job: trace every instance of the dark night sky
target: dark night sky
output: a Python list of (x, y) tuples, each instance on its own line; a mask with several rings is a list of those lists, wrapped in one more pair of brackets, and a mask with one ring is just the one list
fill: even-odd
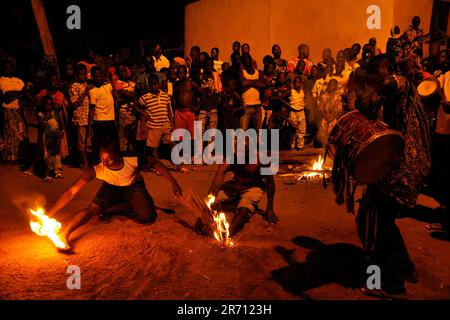
[[(139, 40), (143, 40), (147, 51), (154, 41), (162, 42), (164, 48), (174, 48), (183, 45), (184, 39), (184, 5), (194, 1), (179, 0), (164, 0), (160, 1), (146, 0), (107, 1), (103, 0), (43, 0), (50, 29), (52, 33), (58, 56), (79, 55), (84, 51), (91, 48), (101, 53), (109, 53), (115, 48), (126, 47), (136, 51), (139, 47)], [(41, 57), (42, 51), (38, 32), (29, 0), (2, 2), (2, 9), (0, 15), (2, 26), (1, 47), (11, 53), (21, 56), (32, 54)], [(81, 30), (68, 30), (66, 26), (67, 15), (66, 8), (72, 4), (77, 4), (81, 9)]]

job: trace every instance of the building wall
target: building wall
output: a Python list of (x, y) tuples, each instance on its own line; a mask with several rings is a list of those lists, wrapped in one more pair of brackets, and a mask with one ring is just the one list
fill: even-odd
[[(312, 1), (298, 0), (201, 0), (185, 6), (185, 46), (187, 55), (192, 45), (199, 45), (203, 51), (209, 52), (212, 47), (218, 47), (221, 52), (221, 60), (229, 61), (233, 41), (248, 42), (251, 48), (251, 53), (260, 66), (264, 55), (271, 53), (271, 46), (277, 42), (282, 48), (284, 58), (288, 60), (297, 55), (297, 46), (301, 43), (309, 43), (311, 50), (311, 56), (314, 61), (319, 61), (323, 48), (330, 47), (333, 51), (334, 56), (338, 50), (351, 46), (355, 42), (365, 44), (371, 36), (377, 38), (383, 51), (392, 26), (396, 23), (403, 28), (410, 24), (412, 16), (417, 14), (422, 17), (424, 28), (428, 31), (432, 8), (432, 0), (316, 0)], [(369, 15), (366, 12), (368, 5), (377, 4), (381, 9), (381, 30), (369, 30), (365, 24)]]
[(412, 17), (416, 16), (416, 15), (421, 17), (421, 27), (424, 29), (425, 33), (428, 33), (430, 28), (431, 17), (433, 5), (433, 0), (395, 0), (394, 13), (394, 18), (395, 24), (400, 26), (401, 30), (403, 30), (408, 27), (411, 23)]

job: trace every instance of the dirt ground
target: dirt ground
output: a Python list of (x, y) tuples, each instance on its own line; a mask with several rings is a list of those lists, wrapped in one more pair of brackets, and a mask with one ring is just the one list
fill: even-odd
[[(276, 188), (275, 209), (281, 220), (281, 225), (271, 226), (259, 215), (254, 216), (245, 228), (235, 239), (236, 246), (229, 248), (220, 248), (214, 239), (200, 237), (191, 230), (196, 216), (173, 199), (168, 182), (153, 173), (143, 173), (148, 189), (159, 207), (176, 209), (175, 215), (159, 212), (157, 222), (152, 225), (140, 225), (122, 216), (114, 217), (110, 224), (100, 224), (96, 218), (73, 235), (74, 255), (59, 254), (49, 240), (32, 234), (22, 205), (36, 201), (53, 203), (61, 192), (81, 173), (79, 169), (64, 167), (64, 178), (49, 183), (20, 172), (16, 166), (2, 165), (0, 169), (2, 188), (0, 195), (0, 299), (371, 299), (361, 293), (359, 287), (365, 283), (367, 276), (362, 253), (355, 229), (354, 217), (335, 204), (331, 188), (324, 189), (321, 183), (295, 183), (293, 178), (276, 176)], [(425, 228), (426, 222), (432, 220), (433, 213), (424, 209), (414, 217), (402, 218), (397, 221), (411, 256), (416, 264), (420, 280), (417, 284), (406, 283), (407, 293), (402, 299), (450, 299), (450, 242), (433, 238)], [(216, 166), (196, 166), (190, 174), (173, 173), (183, 189), (191, 189), (200, 195), (206, 195)], [(101, 184), (98, 180), (89, 184), (57, 217), (64, 225), (70, 218), (72, 213), (88, 204)], [(81, 290), (69, 290), (66, 286), (68, 265), (78, 265), (81, 271)], [(421, 201), (426, 206), (433, 207), (433, 201), (422, 196)]]

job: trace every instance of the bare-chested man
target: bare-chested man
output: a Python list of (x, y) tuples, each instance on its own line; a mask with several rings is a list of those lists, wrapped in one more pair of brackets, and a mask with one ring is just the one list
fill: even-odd
[(182, 128), (188, 130), (192, 138), (194, 137), (194, 133), (195, 111), (197, 111), (199, 104), (197, 101), (195, 94), (201, 95), (201, 102), (204, 95), (200, 87), (194, 81), (187, 77), (187, 70), (186, 66), (180, 65), (178, 72), (178, 80), (175, 82), (173, 92), (174, 96), (175, 116), (175, 129)]
[[(216, 197), (215, 203), (218, 208), (213, 208), (225, 211), (227, 207), (237, 208), (230, 224), (230, 234), (233, 235), (240, 231), (249, 220), (258, 210), (258, 204), (267, 192), (267, 206), (263, 216), (270, 224), (278, 224), (279, 220), (273, 209), (273, 205), (275, 194), (275, 183), (273, 175), (262, 175), (261, 172), (262, 165), (259, 161), (255, 164), (250, 164), (247, 158), (244, 164), (223, 164), (219, 166), (211, 185), (208, 194)], [(210, 224), (211, 218), (209, 212), (204, 212), (203, 217), (203, 221), (198, 220), (196, 224), (196, 231), (205, 234), (211, 234)], [(228, 172), (233, 172), (233, 178), (225, 182), (224, 181)]]

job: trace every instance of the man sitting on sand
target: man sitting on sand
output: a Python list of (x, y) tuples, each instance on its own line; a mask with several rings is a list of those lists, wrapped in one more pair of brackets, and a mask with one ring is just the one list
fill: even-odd
[[(273, 203), (275, 195), (275, 184), (273, 175), (262, 175), (261, 172), (262, 165), (258, 160), (256, 164), (248, 164), (251, 162), (246, 159), (245, 164), (223, 164), (219, 166), (207, 195), (216, 196), (215, 204), (220, 207), (226, 204), (237, 203), (237, 208), (230, 225), (230, 234), (233, 235), (240, 231), (249, 220), (257, 211), (259, 203), (267, 191), (267, 197), (268, 201), (266, 210), (263, 214), (264, 218), (271, 224), (278, 224), (279, 220), (274, 211), (273, 207)], [(198, 220), (195, 227), (196, 232), (207, 235), (211, 233), (210, 225), (211, 217), (210, 212), (203, 212), (203, 221)], [(230, 181), (224, 182), (227, 172), (233, 172), (233, 177)], [(216, 210), (218, 207), (212, 206)]]
[[(127, 203), (133, 210), (137, 221), (142, 224), (153, 223), (156, 219), (156, 209), (152, 198), (146, 188), (144, 180), (139, 171), (138, 157), (121, 157), (119, 154), (119, 145), (115, 142), (111, 142), (100, 147), (100, 163), (94, 166), (87, 167), (73, 185), (66, 190), (59, 198), (54, 205), (47, 213), (51, 217), (67, 205), (86, 184), (96, 178), (104, 181), (102, 186), (89, 206), (77, 212), (70, 223), (64, 227), (61, 233), (62, 239), (65, 243), (67, 248), (62, 251), (71, 251), (68, 242), (71, 233), (88, 222), (93, 216), (99, 216), (101, 220), (108, 221), (107, 210), (120, 203)], [(171, 183), (173, 192), (176, 197), (181, 195), (181, 188), (163, 164), (153, 156), (150, 163), (146, 163), (144, 167), (152, 167), (159, 172)]]

